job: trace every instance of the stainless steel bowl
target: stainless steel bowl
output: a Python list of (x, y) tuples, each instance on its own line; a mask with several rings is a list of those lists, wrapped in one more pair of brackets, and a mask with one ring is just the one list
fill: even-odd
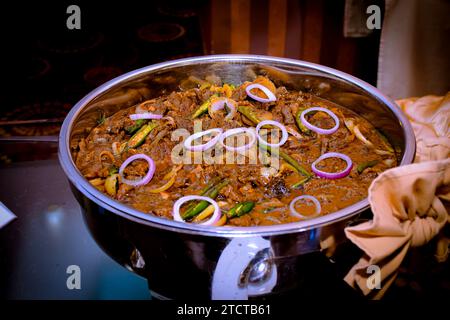
[(392, 144), (400, 150), (400, 165), (412, 163), (415, 152), (415, 139), (411, 125), (395, 103), (372, 86), (352, 76), (324, 66), (296, 60), (250, 55), (219, 55), (182, 59), (154, 65), (130, 72), (114, 79), (94, 90), (75, 105), (65, 120), (61, 130), (59, 144), (59, 159), (82, 209), (88, 228), (101, 247), (120, 263), (148, 279), (150, 289), (154, 295), (164, 298), (192, 297), (193, 291), (200, 298), (232, 298), (241, 299), (281, 293), (296, 287), (298, 278), (294, 266), (300, 255), (325, 249), (319, 243), (327, 238), (333, 240), (333, 250), (345, 239), (343, 228), (359, 214), (370, 207), (367, 199), (328, 215), (307, 221), (273, 226), (247, 227), (211, 227), (177, 222), (152, 216), (136, 210), (110, 198), (93, 187), (80, 173), (74, 163), (73, 153), (80, 139), (87, 136), (101, 114), (109, 115), (142, 101), (178, 89), (183, 80), (192, 75), (203, 78), (209, 75), (219, 75), (224, 82), (237, 83), (249, 80), (260, 74), (269, 75), (277, 85), (284, 85), (288, 88), (307, 91), (351, 109), (368, 120), (385, 134)]

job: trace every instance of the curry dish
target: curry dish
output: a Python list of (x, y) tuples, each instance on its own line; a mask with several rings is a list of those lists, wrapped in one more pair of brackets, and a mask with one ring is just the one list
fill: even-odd
[(253, 226), (289, 223), (328, 214), (353, 204), (365, 198), (370, 184), (382, 171), (397, 165), (396, 152), (383, 135), (366, 120), (348, 109), (313, 94), (275, 86), (270, 79), (260, 76), (253, 81), (239, 84), (216, 83), (189, 77), (194, 86), (184, 88), (120, 111), (107, 118), (98, 119), (99, 124), (77, 146), (75, 161), (80, 172), (99, 190), (122, 203), (149, 214), (186, 223), (220, 226)]

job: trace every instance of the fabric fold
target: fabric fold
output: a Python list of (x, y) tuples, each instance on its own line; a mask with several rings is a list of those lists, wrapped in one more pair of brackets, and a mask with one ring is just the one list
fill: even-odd
[[(408, 117), (412, 124), (416, 135), (417, 147), (415, 163), (391, 169), (384, 172), (373, 181), (368, 192), (368, 197), (373, 214), (373, 219), (358, 225), (346, 228), (344, 234), (365, 253), (355, 266), (349, 271), (344, 280), (353, 287), (361, 290), (363, 294), (380, 298), (394, 280), (398, 269), (407, 253), (410, 247), (422, 246), (438, 235), (450, 218), (449, 212), (450, 188), (450, 135), (449, 131), (450, 111), (450, 94), (444, 97), (428, 96), (421, 98), (402, 99), (397, 102)], [(372, 265), (377, 265), (381, 271), (382, 289), (377, 291), (367, 284), (371, 274), (367, 272), (367, 268)], [(448, 240), (440, 234), (441, 243), (437, 255), (442, 258), (449, 255), (442, 246)]]

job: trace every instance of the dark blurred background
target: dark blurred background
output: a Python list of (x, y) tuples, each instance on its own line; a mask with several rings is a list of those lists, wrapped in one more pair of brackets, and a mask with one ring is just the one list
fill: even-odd
[[(64, 116), (76, 102), (94, 88), (111, 79), (128, 71), (154, 63), (191, 56), (226, 53), (247, 53), (280, 56), (305, 60), (329, 66), (354, 75), (376, 85), (378, 50), (380, 31), (376, 30), (368, 36), (357, 38), (344, 37), (343, 26), (345, 0), (236, 0), (134, 1), (108, 2), (71, 0), (52, 3), (43, 1), (26, 3), (22, 2), (13, 3), (2, 7), (2, 53), (7, 55), (5, 70), (6, 90), (0, 91), (0, 137), (17, 136), (56, 135)], [(66, 21), (70, 14), (66, 13), (67, 6), (77, 4), (81, 10), (81, 30), (69, 30), (66, 26)], [(383, 9), (383, 1), (370, 1), (379, 4)]]

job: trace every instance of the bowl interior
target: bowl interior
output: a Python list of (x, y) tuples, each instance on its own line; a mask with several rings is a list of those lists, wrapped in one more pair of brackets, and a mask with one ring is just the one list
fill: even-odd
[[(366, 119), (385, 135), (393, 146), (399, 150), (400, 165), (412, 162), (415, 150), (415, 141), (410, 124), (396, 105), (372, 86), (354, 77), (330, 68), (295, 60), (260, 56), (224, 55), (183, 59), (150, 66), (129, 73), (112, 80), (90, 93), (73, 108), (64, 122), (60, 137), (60, 155), (61, 163), (69, 178), (76, 186), (85, 192), (89, 192), (98, 202), (113, 208), (118, 213), (136, 218), (141, 222), (148, 223), (166, 228), (182, 229), (187, 232), (210, 232), (207, 227), (188, 225), (155, 217), (141, 213), (107, 197), (90, 185), (80, 174), (74, 164), (73, 159), (80, 139), (85, 138), (97, 124), (97, 120), (103, 116), (108, 117), (121, 109), (129, 107), (145, 100), (153, 98), (190, 85), (186, 80), (190, 75), (201, 79), (219, 77), (223, 82), (235, 84), (253, 80), (258, 75), (268, 75), (278, 86), (283, 85), (289, 89), (306, 91), (350, 109)], [(366, 199), (351, 206), (329, 215), (308, 221), (278, 226), (239, 228), (228, 228), (225, 232), (215, 227), (213, 233), (234, 233), (238, 234), (294, 231), (331, 223), (362, 211), (369, 207)]]

